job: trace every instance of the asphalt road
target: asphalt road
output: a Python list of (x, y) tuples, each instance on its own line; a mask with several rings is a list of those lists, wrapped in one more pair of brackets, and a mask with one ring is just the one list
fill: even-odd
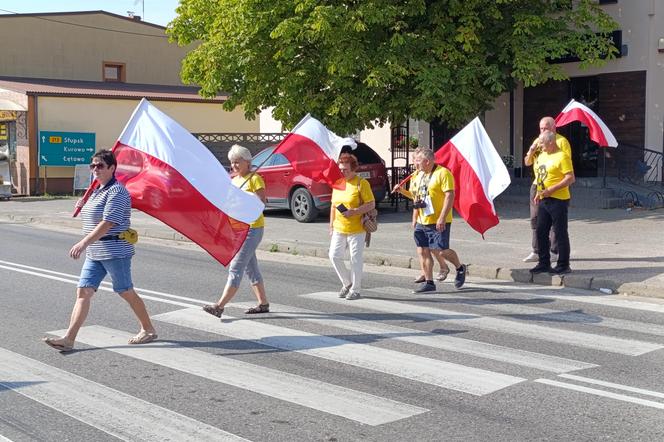
[(365, 273), (363, 298), (354, 302), (337, 299), (337, 279), (326, 260), (264, 252), (259, 256), (273, 313), (247, 318), (241, 313), (253, 298), (245, 283), (224, 321), (200, 313), (200, 305), (217, 298), (227, 272), (194, 246), (154, 241), (140, 241), (134, 262), (134, 280), (158, 328), (160, 341), (142, 347), (126, 346), (126, 338), (138, 328), (125, 302), (106, 289), (97, 294), (76, 351), (61, 355), (39, 341), (46, 333), (66, 328), (81, 262), (68, 259), (67, 252), (79, 235), (0, 223), (0, 440), (25, 441), (187, 440), (322, 441), (399, 441), (664, 440), (664, 301), (601, 295), (587, 292), (473, 279), (459, 292), (447, 281), (436, 295), (410, 295), (412, 270), (374, 267)]

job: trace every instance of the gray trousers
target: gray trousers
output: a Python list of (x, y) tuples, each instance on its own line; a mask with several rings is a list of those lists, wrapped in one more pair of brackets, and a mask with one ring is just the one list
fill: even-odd
[(264, 228), (250, 228), (244, 243), (231, 262), (229, 266), (227, 285), (234, 287), (239, 287), (245, 271), (252, 285), (255, 285), (263, 281), (258, 265), (256, 255), (256, 250), (263, 237)]
[[(537, 234), (538, 213), (539, 205), (534, 203), (534, 199), (537, 191), (536, 184), (532, 183), (530, 190), (530, 198), (529, 202), (530, 212), (530, 220), (532, 239), (532, 249), (535, 254), (539, 253)], [(550, 252), (553, 253), (558, 254), (558, 244), (553, 227), (552, 227), (549, 234), (550, 244)]]

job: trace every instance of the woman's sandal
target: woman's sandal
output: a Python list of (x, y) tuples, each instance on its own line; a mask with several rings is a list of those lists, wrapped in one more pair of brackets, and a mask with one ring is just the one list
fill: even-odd
[(269, 303), (265, 304), (260, 304), (254, 307), (252, 307), (245, 311), (245, 314), (251, 314), (268, 313), (269, 311)]
[(73, 350), (74, 343), (69, 343), (63, 338), (58, 338), (46, 337), (42, 339), (44, 343), (57, 350), (61, 352), (67, 352)]
[(450, 271), (449, 268), (447, 269), (441, 269), (437, 276), (437, 280), (440, 281), (445, 281)]
[(129, 339), (128, 344), (135, 345), (142, 344), (146, 344), (152, 342), (157, 339), (158, 335), (154, 332), (150, 332), (142, 330), (135, 336)]
[(224, 310), (224, 308), (220, 307), (216, 304), (212, 304), (208, 305), (204, 305), (202, 308), (205, 312), (217, 317), (220, 318)]
[(412, 282), (416, 283), (422, 283), (426, 280), (424, 275), (420, 275), (420, 276)]

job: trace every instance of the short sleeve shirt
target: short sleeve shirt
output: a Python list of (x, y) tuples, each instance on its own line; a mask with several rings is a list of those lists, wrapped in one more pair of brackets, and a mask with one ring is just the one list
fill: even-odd
[[(560, 134), (556, 133), (556, 143), (559, 149), (567, 154), (570, 158), (572, 157), (571, 146), (567, 138)], [(538, 184), (536, 179), (537, 175), (535, 167), (533, 161), (533, 170), (535, 177), (533, 184)], [(532, 142), (534, 143), (539, 139), (537, 138)]]
[[(232, 182), (236, 187), (242, 186), (242, 189), (252, 193), (255, 193), (261, 189), (265, 189), (265, 185), (264, 181), (261, 176), (256, 173), (251, 173), (244, 176), (237, 176), (233, 177)], [(257, 228), (264, 227), (265, 223), (263, 214), (261, 214), (254, 222), (250, 224), (250, 228)], [(242, 185), (247, 180), (246, 184)]]
[[(564, 152), (559, 149), (556, 153), (549, 154), (545, 152), (540, 153), (535, 161), (534, 166), (536, 178), (536, 183), (538, 191), (548, 188), (560, 182), (568, 174), (573, 172), (573, 168), (571, 158)], [(552, 193), (550, 197), (562, 200), (569, 200), (571, 196), (568, 185)]]
[[(366, 179), (356, 176), (346, 183), (345, 190), (333, 189), (331, 202), (332, 206), (331, 210), (336, 210), (336, 207), (341, 204), (350, 209), (355, 209), (368, 202), (375, 200), (370, 184)], [(355, 215), (350, 217), (346, 217), (339, 212), (336, 212), (333, 224), (333, 229), (337, 232), (345, 234), (357, 234), (365, 231), (361, 221), (362, 215)]]
[[(113, 178), (104, 186), (97, 189), (93, 192), (81, 211), (81, 215), (83, 223), (83, 234), (87, 235), (95, 229), (100, 222), (107, 221), (115, 224), (104, 236), (115, 236), (125, 231), (130, 227), (131, 205), (131, 197), (125, 187)], [(132, 257), (135, 252), (134, 246), (126, 241), (118, 239), (114, 239), (106, 241), (96, 241), (89, 246), (86, 251), (86, 257), (93, 260), (102, 260)]]
[[(425, 194), (430, 197), (433, 208), (433, 213), (429, 215), (424, 215), (424, 209), (418, 209), (417, 222), (421, 224), (436, 224), (439, 217), (442, 211), (444, 203), (445, 193), (455, 190), (455, 184), (454, 177), (450, 171), (446, 168), (438, 165), (430, 174), (420, 170), (417, 175), (411, 180), (410, 189), (416, 200), (420, 198)], [(445, 223), (451, 223), (453, 218), (452, 209), (450, 209), (445, 218)]]

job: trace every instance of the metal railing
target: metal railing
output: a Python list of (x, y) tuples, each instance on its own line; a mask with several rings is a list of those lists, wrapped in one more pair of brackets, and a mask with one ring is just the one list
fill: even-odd
[(650, 188), (664, 187), (664, 168), (663, 153), (650, 149), (627, 144), (620, 144), (617, 148), (630, 151), (631, 155), (626, 155), (627, 161), (621, 161), (617, 168), (617, 176), (619, 180), (632, 184)]
[(632, 186), (632, 189), (625, 190), (622, 195), (623, 199), (628, 207), (640, 207), (650, 209), (664, 208), (664, 153), (650, 149), (627, 144), (619, 144), (618, 149), (623, 149), (625, 159), (617, 166), (617, 178), (621, 181)]

